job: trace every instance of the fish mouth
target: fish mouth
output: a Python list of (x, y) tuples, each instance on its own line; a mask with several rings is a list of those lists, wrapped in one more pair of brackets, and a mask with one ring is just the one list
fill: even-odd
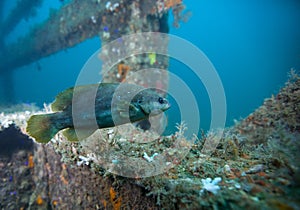
[(168, 102), (166, 103), (161, 107), (158, 109), (153, 110), (151, 111), (151, 115), (156, 115), (160, 114), (165, 111), (169, 109), (171, 106), (172, 105)]
[(167, 110), (171, 107), (171, 104), (168, 102), (166, 102), (158, 108), (150, 111), (150, 114), (147, 109), (146, 111), (143, 106), (139, 106), (140, 110), (142, 111), (145, 116), (146, 114), (146, 116), (151, 114), (152, 115), (158, 115)]
[(164, 111), (168, 110), (171, 106), (172, 105), (168, 102), (165, 104), (164, 105), (161, 109), (163, 111)]

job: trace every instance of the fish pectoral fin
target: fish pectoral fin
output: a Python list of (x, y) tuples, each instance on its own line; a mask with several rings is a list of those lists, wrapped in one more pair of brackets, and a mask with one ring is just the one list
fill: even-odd
[(133, 110), (136, 112), (138, 112), (139, 111), (137, 107), (136, 107), (132, 104), (128, 102), (123, 101), (122, 103), (118, 104), (116, 108), (119, 113), (120, 117), (128, 119), (126, 118), (129, 118), (129, 112)]
[(120, 116), (120, 117), (125, 118), (129, 118), (129, 114), (130, 113), (121, 111), (119, 112)]
[(123, 102), (117, 105), (117, 110), (120, 111), (127, 111), (128, 113), (129, 109), (135, 109), (133, 110), (138, 111), (138, 108), (136, 107), (132, 104), (128, 102), (123, 101)]
[(136, 112), (139, 111), (137, 107), (131, 104), (129, 104), (129, 107), (135, 110)]
[(129, 109), (129, 104), (124, 102), (119, 104), (116, 106), (116, 109), (119, 111), (125, 111)]

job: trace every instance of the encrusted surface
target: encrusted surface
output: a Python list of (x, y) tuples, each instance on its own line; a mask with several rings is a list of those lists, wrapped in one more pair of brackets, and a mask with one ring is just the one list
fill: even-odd
[[(27, 114), (23, 120), (23, 112), (5, 113), (1, 114), (0, 123), (3, 130), (0, 134), (2, 143), (9, 141), (4, 133), (12, 131), (13, 127), (4, 128), (9, 120), (16, 122), (20, 128), (14, 131), (13, 135), (19, 140), (26, 139), (29, 147), (22, 147), (10, 150), (9, 155), (1, 155), (0, 165), (1, 183), (1, 208), (10, 209), (33, 207), (39, 209), (52, 208), (61, 209), (81, 207), (85, 209), (117, 209), (121, 208), (134, 209), (176, 209), (180, 208), (191, 209), (223, 208), (232, 209), (248, 208), (265, 209), (298, 209), (300, 204), (298, 200), (300, 181), (299, 133), (300, 77), (292, 71), (289, 80), (277, 95), (265, 100), (264, 104), (242, 121), (237, 122), (234, 126), (225, 130), (217, 147), (210, 156), (202, 151), (205, 141), (213, 140), (218, 131), (210, 131), (199, 137), (183, 159), (173, 160), (174, 167), (157, 176), (145, 178), (136, 177), (132, 178), (120, 177), (106, 171), (98, 157), (102, 153), (92, 153), (91, 149), (97, 143), (98, 148), (110, 147), (113, 155), (121, 154), (136, 157), (144, 158), (145, 163), (155, 160), (155, 154), (168, 148), (184, 129), (184, 124), (176, 134), (166, 137), (161, 137), (154, 143), (144, 144), (143, 148), (138, 147), (138, 143), (129, 140), (133, 138), (147, 139), (151, 133), (144, 134), (144, 136), (134, 135), (125, 139), (120, 136), (117, 129), (103, 129), (103, 142), (95, 141), (88, 141), (76, 143), (67, 142), (61, 135), (57, 135), (55, 140), (49, 144), (43, 145), (34, 143), (21, 132), (26, 125)], [(21, 116), (22, 120), (16, 120), (17, 116)], [(112, 130), (117, 134), (111, 137)], [(177, 151), (169, 150), (173, 155)], [(181, 144), (188, 144), (182, 140)], [(118, 164), (117, 158), (114, 163)]]

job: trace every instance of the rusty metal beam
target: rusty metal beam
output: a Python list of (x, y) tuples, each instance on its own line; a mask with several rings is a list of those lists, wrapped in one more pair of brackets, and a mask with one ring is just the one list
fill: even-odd
[[(0, 73), (3, 72), (10, 71), (21, 66), (26, 65), (57, 52), (73, 46), (89, 38), (96, 36), (101, 30), (102, 25), (101, 22), (103, 16), (113, 16), (112, 12), (108, 11), (105, 6), (105, 2), (101, 1), (87, 1), (75, 0), (60, 9), (60, 10), (51, 14), (48, 20), (31, 31), (26, 36), (21, 38), (15, 43), (5, 47), (5, 49), (1, 52), (0, 57), (1, 62), (0, 65)], [(132, 2), (132, 0), (127, 0), (123, 2), (126, 4)]]
[[(79, 43), (89, 38), (99, 36), (101, 41), (108, 42), (124, 35), (136, 32), (153, 31), (168, 32), (166, 15), (158, 15), (157, 4), (160, 1), (146, 0), (142, 1), (128, 0), (123, 0), (121, 4), (119, 0), (102, 1), (98, 0), (74, 0), (64, 6), (59, 10), (51, 13), (48, 19), (44, 23), (40, 24), (33, 29), (25, 36), (19, 39), (14, 43), (6, 46), (4, 50), (0, 51), (0, 73), (13, 70), (14, 69), (26, 65), (57, 52), (74, 46)], [(137, 20), (145, 20), (145, 17), (151, 17), (146, 22), (137, 24), (133, 22), (133, 17)], [(109, 30), (111, 36), (107, 39), (103, 40), (103, 32), (107, 32)], [(138, 18), (133, 14), (138, 10)], [(161, 27), (161, 21), (165, 22), (165, 26)], [(165, 14), (169, 8), (164, 9)], [(110, 6), (108, 6), (108, 1)]]
[[(35, 15), (37, 11), (35, 9), (41, 5), (43, 1), (44, 0), (18, 0), (15, 7), (12, 10), (4, 21), (0, 25), (1, 30), (0, 33), (0, 37), (4, 37), (10, 33), (22, 19), (26, 19), (26, 20)], [(0, 5), (2, 9), (3, 8), (3, 3), (1, 3), (2, 5)]]

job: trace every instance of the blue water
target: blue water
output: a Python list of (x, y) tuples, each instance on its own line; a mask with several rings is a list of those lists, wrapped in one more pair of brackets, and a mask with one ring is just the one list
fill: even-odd
[[(202, 1), (184, 0), (187, 10), (191, 11), (192, 15), (188, 22), (181, 24), (180, 28), (171, 28), (170, 33), (184, 38), (202, 50), (210, 60), (219, 74), (225, 90), (227, 106), (227, 125), (233, 125), (233, 120), (246, 116), (260, 106), (265, 98), (275, 94), (284, 83), (291, 68), (300, 69), (300, 0), (229, 0), (225, 1), (219, 0)], [(17, 103), (29, 103), (33, 102), (40, 106), (45, 102), (49, 103), (53, 101), (57, 93), (75, 84), (76, 79), (82, 67), (87, 60), (100, 46), (99, 38), (92, 38), (75, 47), (56, 54), (32, 64), (18, 69), (14, 71), (14, 83), (15, 99)], [(170, 71), (180, 76), (189, 86), (197, 99), (201, 117), (201, 128), (209, 129), (211, 112), (209, 99), (207, 93), (200, 80), (182, 63), (172, 60), (170, 64)], [(39, 9), (38, 16), (29, 22), (22, 22), (10, 36), (7, 42), (14, 39), (19, 35), (27, 31), (30, 24), (41, 21), (49, 11), (49, 7), (60, 7), (59, 1), (48, 1)], [(178, 120), (178, 109), (174, 106), (168, 113), (170, 123)]]

